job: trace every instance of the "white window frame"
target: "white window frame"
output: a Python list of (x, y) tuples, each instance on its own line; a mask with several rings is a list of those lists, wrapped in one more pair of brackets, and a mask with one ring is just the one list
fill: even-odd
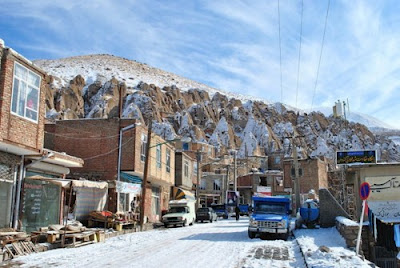
[(169, 174), (171, 170), (171, 151), (168, 147), (166, 150), (166, 170)]
[(148, 136), (142, 133), (141, 138), (141, 153), (140, 158), (142, 162), (145, 162), (146, 154), (147, 137)]
[[(22, 65), (14, 61), (13, 81), (12, 86), (12, 92), (10, 110), (12, 114), (30, 121), (36, 123), (38, 123), (40, 108), (40, 94), (41, 76)], [(28, 107), (28, 92), (32, 92), (32, 90), (37, 90), (36, 110), (32, 107)], [(19, 77), (16, 73), (17, 67), (26, 70), (26, 77)], [(15, 111), (13, 111), (13, 103), (16, 85), (18, 88), (18, 93)], [(29, 75), (36, 76), (38, 79), (38, 85), (29, 82)], [(26, 86), (23, 98), (23, 103), (21, 104), (22, 99), (21, 98), (21, 91), (23, 82)], [(33, 119), (27, 116), (27, 112), (30, 112), (36, 113), (36, 117), (37, 118)], [(17, 111), (23, 109), (23, 115)], [(20, 107), (22, 104), (24, 107)], [(18, 84), (15, 82), (18, 81)], [(28, 90), (31, 89), (31, 91)], [(31, 104), (34, 105), (34, 103)]]
[(161, 167), (161, 145), (157, 145), (156, 148), (156, 160), (157, 168), (160, 169)]

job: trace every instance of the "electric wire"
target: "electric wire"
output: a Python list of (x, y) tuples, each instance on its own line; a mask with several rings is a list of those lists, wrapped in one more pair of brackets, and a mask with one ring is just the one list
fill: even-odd
[(311, 108), (310, 110), (311, 112), (313, 107), (315, 95), (316, 94), (317, 82), (318, 82), (320, 66), (322, 55), (324, 44), (327, 23), (330, 6), (330, 0), (328, 0), (328, 5), (325, 20), (325, 24), (323, 34), (323, 38), (322, 40), (320, 53), (318, 65), (317, 69), (317, 73), (315, 82), (313, 95), (312, 99)]
[[(283, 105), (283, 94), (282, 77), (282, 59), (281, 42), (281, 36), (280, 13), (280, 0), (278, 0), (278, 23), (279, 39), (279, 43), (280, 61), (280, 80), (281, 98), (281, 105)], [(281, 111), (282, 113), (282, 108)]]
[(300, 30), (299, 47), (298, 64), (297, 77), (296, 94), (296, 103), (295, 107), (297, 108), (298, 102), (298, 96), (299, 80), (300, 66), (301, 54), (302, 38), (302, 34), (303, 16), (303, 4), (304, 6), (303, 0), (301, 2), (301, 21), (300, 26), (301, 24)]
[[(119, 149), (120, 148), (118, 145), (117, 147), (105, 153), (100, 154), (85, 158), (81, 158), (85, 161), (90, 160), (95, 158), (107, 155)], [(133, 140), (135, 138), (133, 137), (130, 138), (125, 142), (121, 145), (121, 148), (126, 144)]]
[(46, 134), (53, 135), (59, 137), (61, 137), (69, 139), (77, 139), (81, 140), (81, 139), (85, 140), (96, 139), (105, 139), (118, 137), (121, 134), (117, 134), (109, 136), (105, 136), (87, 137), (77, 137), (69, 136), (64, 134), (60, 134), (51, 132), (45, 131)]

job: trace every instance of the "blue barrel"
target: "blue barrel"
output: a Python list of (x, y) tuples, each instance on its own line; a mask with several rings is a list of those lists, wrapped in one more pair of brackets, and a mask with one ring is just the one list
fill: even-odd
[(307, 200), (302, 206), (300, 209), (300, 215), (305, 222), (316, 222), (319, 216), (319, 207), (317, 202), (313, 200)]

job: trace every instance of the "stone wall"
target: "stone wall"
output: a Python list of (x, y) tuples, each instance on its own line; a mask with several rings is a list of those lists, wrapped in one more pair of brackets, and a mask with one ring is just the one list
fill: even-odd
[[(336, 217), (336, 228), (339, 232), (346, 242), (346, 246), (349, 248), (356, 248), (357, 239), (359, 228), (359, 223), (343, 217)], [(361, 255), (370, 260), (371, 258), (370, 249), (369, 245), (373, 240), (369, 231), (369, 225), (363, 225), (361, 237), (360, 254)], [(345, 221), (342, 220), (345, 219)]]
[(331, 227), (335, 226), (335, 220), (337, 216), (343, 216), (349, 218), (351, 217), (348, 214), (342, 207), (328, 189), (319, 189), (320, 209), (320, 223), (321, 227)]

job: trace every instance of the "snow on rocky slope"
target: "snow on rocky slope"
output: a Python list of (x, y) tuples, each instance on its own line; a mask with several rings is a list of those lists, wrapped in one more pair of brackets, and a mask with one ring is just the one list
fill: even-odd
[(243, 157), (247, 155), (261, 155), (282, 150), (287, 155), (291, 155), (292, 150), (289, 136), (302, 136), (295, 141), (301, 157), (310, 157), (324, 156), (334, 160), (336, 150), (369, 149), (377, 150), (383, 161), (400, 161), (400, 146), (397, 140), (384, 135), (375, 136), (366, 126), (356, 123), (347, 123), (342, 119), (336, 119), (317, 112), (307, 114), (294, 111), (291, 107), (226, 92), (205, 85), (137, 62), (109, 55), (89, 55), (56, 60), (40, 60), (33, 62), (52, 75), (47, 78), (48, 87), (46, 91), (47, 117), (55, 119), (98, 118), (108, 118), (118, 116), (119, 97), (123, 99), (123, 117), (135, 118), (143, 122), (153, 119), (156, 133), (168, 139), (177, 135), (188, 136), (195, 140), (215, 145), (222, 151), (229, 147), (238, 149), (238, 156)]

